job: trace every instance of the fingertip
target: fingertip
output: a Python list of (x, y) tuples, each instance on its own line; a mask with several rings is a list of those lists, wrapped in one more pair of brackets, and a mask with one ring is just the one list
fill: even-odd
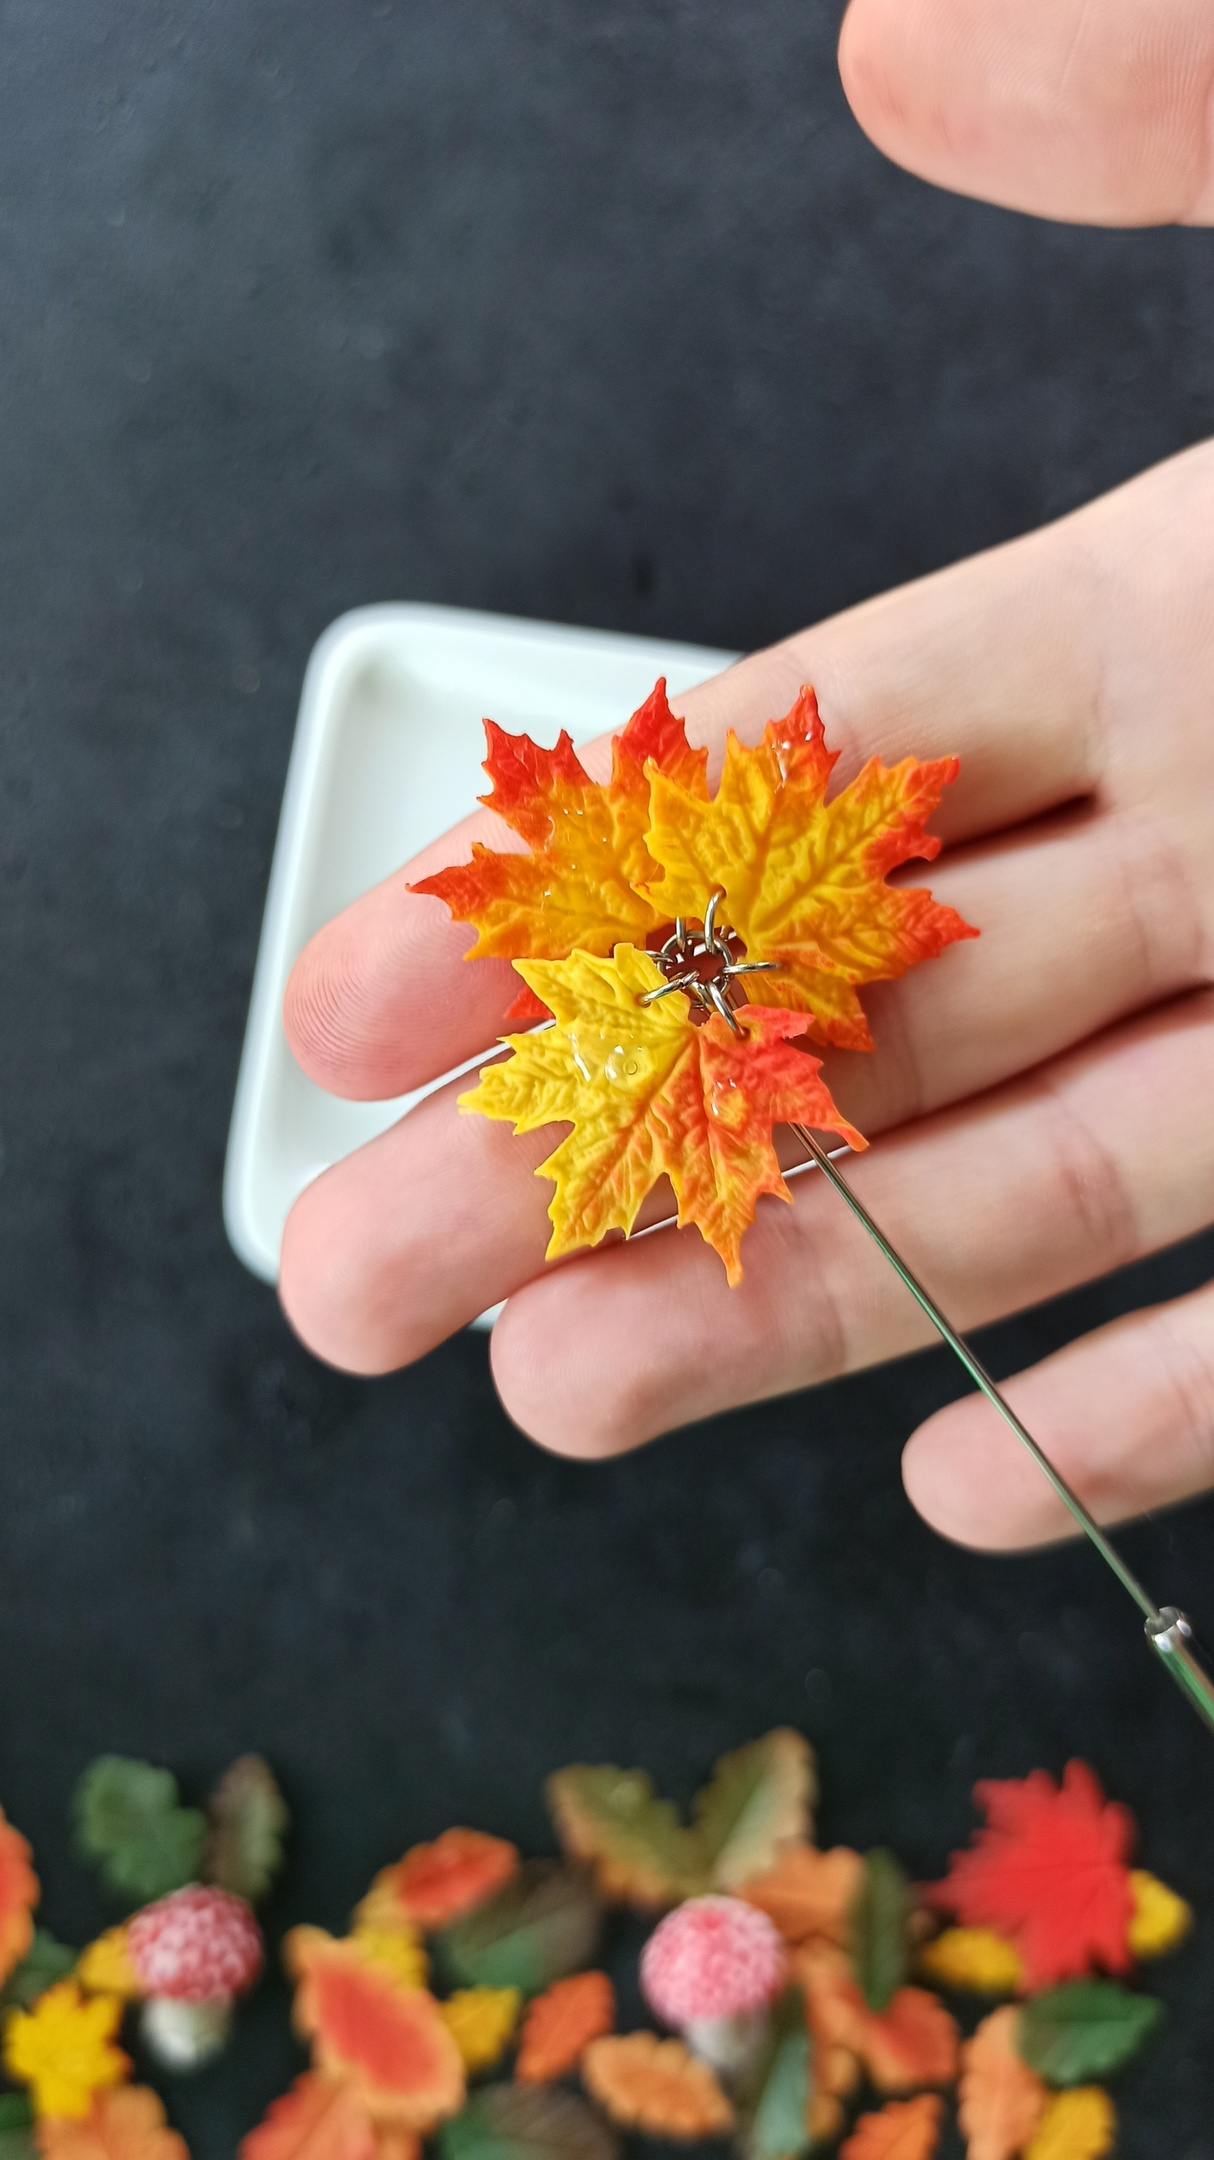
[(903, 1486), (913, 1507), (934, 1531), (956, 1545), (983, 1552), (1009, 1552), (1051, 1543), (1074, 1533), (1071, 1517), (1030, 1458), (988, 1404), (969, 1396), (936, 1412), (910, 1436), (902, 1455)]
[(644, 1445), (673, 1421), (647, 1344), (642, 1340), (627, 1362), (605, 1355), (602, 1319), (601, 1269), (576, 1259), (531, 1282), (507, 1302), (494, 1327), (489, 1350), (494, 1381), (506, 1412), (521, 1431), (550, 1454), (586, 1462), (607, 1461)]
[(348, 1214), (334, 1194), (329, 1173), (323, 1173), (297, 1198), (286, 1220), (280, 1253), (278, 1295), (286, 1320), (305, 1347), (321, 1361), (342, 1371), (366, 1377), (381, 1375), (405, 1360), (396, 1356), (394, 1334), (387, 1333), (365, 1299), (366, 1273), (362, 1258), (353, 1252), (347, 1232)]

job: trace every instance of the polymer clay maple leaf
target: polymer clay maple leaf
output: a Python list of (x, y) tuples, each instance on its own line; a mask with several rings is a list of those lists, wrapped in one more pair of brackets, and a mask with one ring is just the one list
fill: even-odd
[(730, 731), (718, 793), (710, 800), (672, 770), (652, 771), (648, 847), (663, 874), (646, 889), (665, 919), (702, 914), (705, 894), (722, 889), (721, 913), (753, 959), (779, 963), (767, 986), (780, 1006), (807, 1014), (810, 1032), (822, 1041), (851, 1049), (873, 1048), (856, 985), (899, 977), (912, 965), (977, 932), (923, 888), (888, 887), (886, 874), (911, 858), (934, 859), (942, 843), (926, 831), (926, 821), (960, 767), (955, 756), (924, 762), (908, 757), (889, 769), (876, 757), (828, 803), (825, 790), (839, 753), (828, 751), (814, 691), (806, 686), (788, 716), (768, 724), (760, 744), (748, 748)]
[[(479, 801), (496, 812), (527, 845), (528, 853), (501, 853), (474, 842), (471, 863), (446, 868), (409, 888), (442, 899), (455, 919), (475, 925), (479, 936), (466, 957), (564, 958), (576, 949), (606, 956), (620, 941), (643, 945), (647, 934), (666, 920), (661, 906), (648, 898), (644, 886), (658, 871), (645, 843), (650, 814), (650, 770), (666, 774), (691, 796), (707, 798), (706, 751), (689, 746), (682, 723), (670, 712), (663, 678), (612, 744), (612, 774), (607, 784), (595, 783), (585, 771), (565, 730), (552, 751), (485, 721), (488, 753), (484, 766), (493, 786)], [(512, 1019), (541, 1017), (543, 1009), (524, 991), (505, 1016)]]
[(979, 1782), (974, 1795), (988, 1817), (970, 1849), (953, 1855), (947, 1878), (930, 1892), (933, 1904), (955, 1913), (965, 1925), (990, 1927), (1011, 1941), (1023, 1962), (1023, 1986), (1030, 1991), (1088, 1973), (1096, 1964), (1118, 1973), (1131, 1965), (1129, 1935), (1135, 1902), (1128, 1860), (1134, 1837), (1134, 1821), (1127, 1808), (1105, 1800), (1099, 1781), (1085, 1763), (1073, 1760), (1065, 1769), (1060, 1789), (1043, 1769), (1021, 1780)]
[(549, 1260), (584, 1244), (596, 1245), (610, 1229), (630, 1231), (645, 1196), (664, 1174), (675, 1191), (680, 1226), (693, 1222), (722, 1257), (731, 1284), (741, 1279), (740, 1241), (761, 1192), (790, 1198), (772, 1143), (773, 1123), (797, 1121), (839, 1133), (858, 1149), (866, 1142), (838, 1111), (819, 1076), (819, 1061), (789, 1043), (805, 1025), (800, 1016), (754, 1005), (739, 1009), (737, 1034), (716, 1014), (700, 1028), (691, 1024), (689, 999), (678, 991), (646, 1006), (640, 999), (663, 986), (664, 976), (652, 956), (623, 943), (610, 958), (579, 951), (565, 961), (517, 961), (517, 972), (555, 1017), (552, 1029), (505, 1038), (514, 1056), (482, 1071), (478, 1087), (460, 1098), (460, 1108), (511, 1121), (517, 1134), (566, 1120), (575, 1128), (536, 1172), (555, 1181)]

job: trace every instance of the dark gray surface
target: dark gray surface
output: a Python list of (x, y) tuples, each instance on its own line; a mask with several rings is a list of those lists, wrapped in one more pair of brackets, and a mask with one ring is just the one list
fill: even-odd
[[(801, 1722), (824, 1750), (828, 1836), (891, 1843), (926, 1874), (967, 1829), (969, 1780), (1087, 1753), (1144, 1818), (1147, 1859), (1203, 1904), (1200, 1940), (1160, 1976), (1176, 2011), (1167, 2040), (1125, 2087), (1125, 2154), (1211, 2160), (1214, 1748), (1144, 1658), (1131, 1609), (1083, 1552), (990, 1564), (935, 1542), (902, 1499), (897, 1450), (912, 1421), (957, 1384), (933, 1357), (686, 1433), (610, 1469), (578, 1470), (533, 1453), (495, 1407), (481, 1339), (456, 1340), (411, 1373), (367, 1386), (316, 1367), (224, 1245), (221, 1157), (301, 666), (323, 624), (353, 603), (412, 596), (746, 646), (1070, 506), (1214, 425), (1214, 241), (1202, 233), (1081, 234), (952, 201), (887, 168), (853, 128), (833, 74), (837, 7), (808, 0), (376, 0), (8, 1), (0, 10), (0, 459), (2, 816), (0, 1798), (39, 1844), (51, 1924), (77, 1937), (100, 1916), (61, 1835), (67, 1789), (90, 1754), (115, 1747), (169, 1761), (198, 1788), (239, 1748), (264, 1748), (288, 1782), (301, 1824), (278, 1915), (338, 1923), (376, 1865), (454, 1817), (544, 1843), (538, 1781), (569, 1757), (643, 1759), (684, 1795), (715, 1753), (777, 1719)], [(296, 2059), (273, 1991), (249, 2010), (235, 2054), (171, 2102), (199, 2160), (224, 2160)], [(1001, 1331), (991, 1350), (1003, 1370), (1140, 1295), (1195, 1284), (1210, 1268), (1206, 1244)], [(1151, 1584), (1214, 1621), (1214, 1509), (1200, 1506), (1126, 1540)]]

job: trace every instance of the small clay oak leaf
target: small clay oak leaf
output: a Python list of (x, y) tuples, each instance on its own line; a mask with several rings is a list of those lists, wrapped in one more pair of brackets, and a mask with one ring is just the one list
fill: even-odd
[(654, 959), (624, 944), (609, 958), (579, 952), (563, 962), (516, 962), (517, 971), (556, 1016), (552, 1029), (506, 1039), (514, 1056), (482, 1070), (478, 1087), (460, 1098), (460, 1108), (512, 1122), (517, 1134), (568, 1121), (574, 1128), (536, 1172), (554, 1181), (548, 1259), (600, 1241), (611, 1229), (630, 1232), (646, 1195), (664, 1174), (675, 1190), (680, 1227), (693, 1222), (721, 1257), (732, 1285), (741, 1278), (740, 1241), (762, 1192), (790, 1198), (772, 1143), (772, 1124), (793, 1121), (840, 1133), (856, 1149), (866, 1144), (838, 1111), (819, 1076), (819, 1063), (788, 1040), (804, 1030), (798, 1016), (757, 1006), (741, 1009), (737, 1036), (718, 1015), (699, 1028), (690, 1024), (688, 999), (678, 992), (647, 1006), (640, 999), (665, 981)]
[(938, 2145), (944, 2105), (938, 2095), (924, 2094), (910, 2100), (889, 2102), (877, 2112), (862, 2115), (840, 2149), (839, 2160), (930, 2160)]

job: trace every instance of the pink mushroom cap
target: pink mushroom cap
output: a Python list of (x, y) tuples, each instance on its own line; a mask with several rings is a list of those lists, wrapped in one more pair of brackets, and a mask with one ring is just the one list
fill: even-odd
[(192, 1885), (171, 1894), (142, 1909), (127, 1925), (127, 1949), (143, 1993), (193, 2003), (215, 2001), (244, 1993), (259, 1976), (263, 1960), (262, 1935), (251, 1909), (243, 1899), (215, 1887)]
[(786, 1975), (786, 1949), (778, 1930), (764, 1913), (736, 1898), (709, 1894), (689, 1900), (666, 1915), (646, 1944), (640, 1963), (641, 1986), (647, 2002), (661, 2021), (680, 2030), (698, 2019), (733, 2017), (765, 2007), (781, 1989)]

